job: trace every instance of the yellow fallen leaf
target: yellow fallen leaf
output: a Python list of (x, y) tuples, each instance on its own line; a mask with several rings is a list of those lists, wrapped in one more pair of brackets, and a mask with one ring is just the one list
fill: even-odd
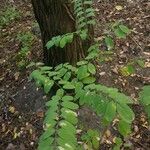
[(20, 74), (20, 72), (16, 72), (14, 75), (16, 82), (19, 78)]
[(14, 113), (15, 111), (15, 107), (11, 106), (9, 108), (9, 112)]
[(2, 124), (2, 132), (5, 132), (6, 130), (6, 125), (4, 124)]
[(16, 139), (18, 137), (17, 128), (16, 126), (13, 131), (14, 134), (13, 139)]
[(13, 139), (15, 139), (19, 136), (17, 135), (19, 134), (15, 133)]
[(117, 8), (115, 9), (119, 11), (123, 10), (123, 7), (120, 5), (118, 5), (114, 8)]
[(109, 130), (108, 129), (105, 133), (105, 134), (108, 139), (111, 135), (111, 131)]
[(31, 128), (29, 131), (30, 134), (33, 134), (33, 130)]
[(150, 62), (146, 62), (145, 65), (146, 68), (150, 68)]

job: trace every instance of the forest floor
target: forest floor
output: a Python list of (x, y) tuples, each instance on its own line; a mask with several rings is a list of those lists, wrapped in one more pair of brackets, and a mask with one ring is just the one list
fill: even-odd
[[(36, 150), (38, 139), (42, 131), (42, 122), (44, 115), (44, 103), (47, 98), (41, 90), (37, 90), (32, 82), (28, 81), (29, 74), (31, 73), (32, 69), (25, 67), (32, 62), (38, 62), (42, 61), (42, 45), (37, 24), (34, 17), (31, 4), (28, 0), (16, 0), (9, 2), (2, 0), (0, 3), (0, 7), (3, 15), (5, 10), (11, 7), (15, 7), (15, 10), (8, 10), (6, 16), (10, 16), (15, 19), (10, 20), (3, 20), (7, 23), (1, 27), (0, 23), (0, 150)], [(138, 104), (138, 94), (143, 86), (150, 84), (150, 2), (147, 0), (110, 0), (112, 1), (95, 0), (94, 5), (96, 12), (97, 23), (95, 31), (95, 38), (101, 43), (103, 43), (105, 35), (108, 31), (108, 24), (120, 20), (132, 30), (132, 33), (125, 39), (121, 40), (115, 39), (115, 47), (111, 54), (106, 53), (106, 46), (103, 44), (100, 46), (102, 50), (101, 52), (100, 59), (97, 63), (97, 78), (98, 82), (107, 86), (115, 87), (132, 98), (135, 103), (133, 106), (136, 117), (132, 125), (132, 133), (125, 142), (134, 150), (148, 150), (150, 147), (150, 131), (148, 125), (147, 118), (143, 110), (142, 106)], [(82, 111), (84, 117), (80, 117), (81, 121), (89, 128), (94, 128), (98, 125), (93, 122), (93, 116), (90, 110), (83, 108)], [(112, 148), (114, 135), (112, 131), (107, 131), (102, 149), (107, 150)], [(128, 74), (121, 69), (125, 67), (129, 64), (133, 64), (134, 73)], [(122, 148), (125, 149), (130, 149), (128, 148)]]

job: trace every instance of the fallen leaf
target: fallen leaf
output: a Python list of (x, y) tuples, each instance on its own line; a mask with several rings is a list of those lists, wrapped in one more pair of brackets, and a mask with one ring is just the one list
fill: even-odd
[(16, 82), (19, 78), (20, 72), (16, 72), (14, 75)]
[(9, 108), (9, 112), (14, 113), (15, 111), (15, 107), (11, 106)]
[(43, 118), (44, 116), (44, 111), (40, 109), (39, 110), (38, 109), (36, 113), (37, 117)]
[(108, 129), (105, 133), (105, 134), (107, 138), (111, 136), (111, 131), (109, 130)]
[(114, 8), (117, 8), (115, 9), (119, 11), (123, 10), (123, 7), (120, 5), (118, 5)]

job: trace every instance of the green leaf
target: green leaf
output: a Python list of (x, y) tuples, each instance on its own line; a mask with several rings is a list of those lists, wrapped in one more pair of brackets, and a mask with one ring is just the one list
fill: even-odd
[(67, 43), (72, 43), (74, 34), (73, 33), (69, 33), (71, 34), (66, 35), (66, 39)]
[(62, 98), (64, 94), (64, 90), (60, 88), (60, 89), (57, 90), (56, 95), (57, 96)]
[(144, 105), (144, 109), (147, 114), (149, 122), (150, 124), (150, 105), (146, 105), (145, 107)]
[(37, 87), (41, 87), (42, 85), (41, 81), (37, 80), (35, 83)]
[(124, 33), (129, 34), (131, 33), (131, 31), (127, 26), (123, 25), (119, 25), (119, 27)]
[[(59, 138), (58, 139), (59, 148), (58, 146), (59, 150), (75, 150), (76, 149), (76, 145), (75, 145), (69, 142), (71, 141), (69, 139), (65, 139)], [(60, 136), (63, 136), (67, 138), (68, 137), (70, 136), (66, 135), (68, 134), (64, 135), (64, 132), (60, 133), (59, 132)]]
[(83, 88), (86, 90), (95, 90), (96, 88), (95, 89), (95, 84), (91, 84), (87, 85)]
[[(88, 35), (87, 36), (87, 31), (86, 30), (82, 30), (80, 33), (80, 36), (82, 40), (86, 40), (86, 39)], [(86, 24), (87, 23), (83, 23), (78, 27), (80, 28), (84, 27)]]
[(81, 17), (84, 13), (85, 12), (81, 11), (77, 13), (76, 17)]
[(139, 59), (136, 61), (139, 66), (143, 68), (145, 67), (145, 61), (140, 59)]
[(126, 104), (122, 104), (124, 103), (120, 104), (117, 104), (117, 111), (122, 120), (123, 120), (128, 123), (130, 123), (134, 120), (135, 116), (134, 113), (130, 107)]
[(54, 81), (52, 80), (47, 80), (44, 84), (44, 91), (47, 95), (48, 94), (54, 84)]
[(51, 100), (47, 102), (46, 105), (48, 107), (55, 107), (59, 104), (57, 102), (59, 101), (57, 100), (58, 101)]
[(105, 121), (111, 122), (114, 118), (116, 114), (116, 104), (112, 101), (108, 103), (106, 109), (104, 116), (104, 118), (107, 120)]
[(56, 108), (53, 109), (55, 110), (52, 109), (48, 109), (48, 110), (45, 114), (46, 116), (44, 121), (50, 120), (52, 117), (53, 120), (57, 118), (56, 117), (59, 115), (56, 113), (56, 111), (53, 111), (56, 110), (57, 109), (57, 105)]
[(58, 48), (61, 38), (61, 36), (55, 36), (57, 37), (53, 37), (52, 39), (56, 47), (57, 46)]
[(82, 61), (77, 62), (77, 65), (80, 66), (84, 65), (88, 63), (89, 62), (84, 60)]
[(61, 115), (64, 119), (74, 125), (76, 125), (78, 121), (77, 116), (77, 114), (73, 111), (69, 109), (64, 108), (62, 109), (61, 110), (62, 114)]
[[(68, 142), (69, 144), (73, 143), (71, 144), (76, 144), (76, 138), (74, 132), (73, 133), (71, 129), (67, 127), (62, 127), (64, 128), (60, 128), (58, 132), (58, 135), (65, 141), (63, 142)], [(69, 131), (71, 132), (68, 132)], [(69, 139), (70, 139), (70, 140), (69, 141)]]
[(69, 130), (67, 131), (72, 131), (73, 134), (76, 134), (76, 127), (69, 122), (65, 120), (61, 120), (59, 123), (59, 126), (62, 128), (67, 128)]
[(90, 7), (91, 8), (88, 8), (84, 11), (87, 13), (96, 11), (94, 9)]
[[(87, 32), (80, 32), (80, 34), (79, 34), (82, 40), (86, 40), (87, 36)], [(79, 24), (78, 24), (77, 28), (78, 26), (78, 30), (84, 31), (82, 30), (81, 29), (87, 25), (85, 24), (87, 23), (83, 22)]]
[(107, 108), (108, 101), (99, 101), (99, 105), (98, 103), (96, 111), (99, 116), (100, 116), (104, 115)]
[(68, 81), (71, 77), (71, 72), (68, 72), (64, 75), (63, 80)]
[(54, 139), (55, 138), (49, 137), (44, 140), (42, 140), (40, 141), (38, 146), (38, 150), (50, 150), (51, 148), (51, 144), (53, 143)]
[(119, 146), (121, 146), (123, 143), (122, 139), (117, 137), (115, 140), (115, 144)]
[(94, 25), (96, 24), (96, 21), (94, 19), (92, 20), (87, 21), (87, 24)]
[(88, 52), (94, 51), (95, 50), (99, 50), (99, 44), (95, 44), (91, 46), (90, 46), (88, 50)]
[(99, 148), (99, 138), (100, 137), (97, 136), (93, 137), (92, 142), (94, 148), (97, 149)]
[(105, 42), (108, 49), (108, 50), (112, 50), (114, 47), (114, 43), (113, 39), (109, 36), (105, 37)]
[(90, 12), (86, 14), (87, 19), (88, 18), (95, 17), (95, 13), (94, 12)]
[(89, 60), (90, 60), (95, 58), (99, 56), (98, 52), (90, 52), (88, 56), (84, 59)]
[(122, 139), (117, 137), (115, 140), (115, 147), (114, 145), (113, 150), (120, 150), (120, 148), (123, 143)]
[[(99, 132), (95, 130), (91, 130), (92, 133), (91, 134), (92, 142), (93, 146), (95, 149), (99, 149), (99, 146), (100, 136)], [(88, 131), (89, 131), (89, 130), (88, 129)], [(89, 135), (89, 132), (88, 133)]]
[(67, 43), (66, 35), (65, 37), (64, 35), (60, 41), (60, 43), (59, 43), (61, 48), (64, 48)]
[(132, 65), (128, 65), (123, 67), (120, 69), (121, 74), (124, 76), (128, 76), (135, 73), (135, 69)]
[(84, 0), (84, 4), (87, 5), (92, 5), (93, 2), (90, 0), (91, 1), (86, 0), (85, 2)]
[(59, 72), (56, 72), (52, 71), (48, 73), (48, 76), (51, 77), (55, 76), (59, 74)]
[(62, 101), (73, 101), (74, 97), (73, 99), (73, 96), (67, 96), (69, 95), (62, 97)]
[(143, 105), (150, 105), (150, 85), (146, 85), (148, 86), (144, 86), (142, 91), (140, 93), (140, 100)]
[(55, 67), (55, 71), (56, 71), (60, 70), (63, 66), (63, 64), (59, 64), (59, 65)]
[(124, 38), (125, 39), (126, 38), (126, 34), (119, 28), (118, 28), (114, 30), (115, 35), (119, 38)]
[(113, 100), (119, 103), (132, 104), (133, 103), (132, 99), (128, 96), (127, 96), (122, 93), (118, 92), (118, 89), (114, 88), (107, 88), (107, 90), (105, 90), (107, 95), (108, 93), (110, 97), (110, 98), (115, 99)]
[(61, 80), (61, 78), (57, 76), (55, 76), (54, 75), (53, 80)]
[(30, 80), (35, 79), (37, 79), (40, 74), (41, 76), (41, 72), (39, 70), (35, 70), (30, 74), (30, 78), (29, 76)]
[(91, 74), (95, 75), (96, 74), (96, 70), (95, 66), (91, 63), (88, 63), (88, 70)]
[(46, 106), (50, 107), (51, 106), (52, 107), (56, 105), (57, 105), (57, 104), (61, 98), (58, 94), (54, 96), (53, 96), (50, 101), (49, 100), (46, 104)]
[(40, 140), (44, 140), (48, 138), (55, 133), (55, 130), (51, 128), (48, 128), (42, 135), (40, 138)]
[(47, 49), (49, 49), (54, 46), (54, 43), (51, 39), (49, 42), (48, 41), (46, 45)]
[(60, 77), (60, 78), (66, 74), (67, 73), (67, 69), (66, 68), (62, 68), (58, 71), (59, 73), (58, 77)]
[(134, 74), (135, 72), (135, 67), (134, 69), (133, 65), (127, 65), (128, 71), (130, 74)]
[(70, 82), (66, 83), (63, 87), (65, 89), (70, 90), (75, 89), (75, 86), (71, 83)]
[(81, 81), (85, 84), (90, 84), (95, 82), (97, 80), (93, 77), (89, 77), (91, 76), (85, 78)]
[(80, 107), (78, 105), (72, 102), (71, 102), (66, 101), (62, 103), (62, 106), (69, 109), (74, 110), (78, 109)]
[(42, 67), (40, 67), (40, 70), (43, 71), (48, 71), (52, 69), (52, 67), (46, 66)]
[(78, 21), (77, 19), (77, 24), (82, 24), (80, 23), (85, 22), (85, 17), (79, 17)]
[(80, 67), (79, 66), (77, 73), (77, 78), (80, 80), (84, 78), (89, 76), (90, 74), (86, 71), (88, 71), (87, 66), (88, 65), (84, 65)]
[(131, 124), (128, 123), (123, 120), (120, 120), (118, 125), (118, 129), (122, 136), (123, 135), (125, 137), (129, 135), (131, 132)]
[(62, 80), (61, 79), (58, 83), (62, 85), (69, 83), (67, 82), (69, 81)]
[(71, 65), (68, 65), (65, 67), (73, 72), (76, 72), (77, 68)]

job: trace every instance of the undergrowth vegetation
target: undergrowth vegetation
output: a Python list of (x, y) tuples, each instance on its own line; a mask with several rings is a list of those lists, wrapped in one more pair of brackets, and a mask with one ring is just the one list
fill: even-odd
[(17, 36), (17, 40), (19, 41), (20, 45), (20, 50), (17, 55), (16, 57), (17, 63), (18, 68), (21, 70), (21, 69), (25, 69), (27, 65), (28, 67), (29, 63), (29, 58), (28, 58), (31, 52), (31, 48), (34, 40), (34, 36), (29, 32), (22, 32), (21, 34), (20, 32)]
[(16, 19), (20, 18), (20, 13), (15, 7), (11, 6), (7, 6), (5, 9), (0, 11), (0, 29), (5, 26), (7, 25), (12, 21)]
[[(135, 117), (133, 110), (131, 109), (131, 105), (134, 103), (131, 98), (122, 93), (118, 89), (111, 87), (107, 87), (96, 82), (96, 68), (93, 62), (99, 58), (99, 45), (96, 41), (88, 50), (88, 55), (81, 61), (77, 62), (76, 66), (73, 66), (68, 63), (60, 64), (54, 68), (49, 66), (39, 66), (38, 69), (33, 71), (30, 78), (35, 80), (37, 86), (43, 87), (45, 93), (48, 94), (52, 91), (54, 94), (46, 104), (47, 110), (45, 114), (44, 125), (44, 132), (39, 139), (39, 143), (38, 150), (53, 150), (57, 149), (62, 150), (78, 150), (83, 149), (83, 143), (87, 143), (89, 149), (99, 149), (101, 145), (101, 142), (105, 132), (113, 122), (114, 118), (118, 120), (116, 124), (119, 133), (117, 138), (115, 140), (114, 150), (120, 150), (123, 143), (124, 138), (128, 137), (132, 130), (132, 123)], [(72, 33), (68, 33), (64, 35), (60, 35), (51, 39), (46, 45), (48, 49), (54, 46), (63, 48), (68, 44), (72, 42), (76, 34), (83, 40), (88, 39), (88, 33), (89, 25), (95, 25), (94, 13), (94, 9), (92, 7), (92, 0), (74, 0), (74, 13), (76, 17), (76, 27), (77, 31)], [(90, 107), (101, 119), (101, 124), (103, 128), (103, 132), (100, 133), (96, 131), (92, 130), (87, 131), (87, 134), (80, 136), (78, 134), (78, 109), (84, 105)], [(111, 34), (106, 35), (105, 40), (108, 50), (112, 50), (114, 47), (114, 41), (113, 37), (114, 35), (118, 38), (124, 38), (130, 34), (131, 30), (127, 27), (119, 22), (112, 25)], [(149, 116), (150, 116), (149, 107), (150, 109), (149, 96), (150, 86), (146, 86), (140, 94), (140, 100)]]

